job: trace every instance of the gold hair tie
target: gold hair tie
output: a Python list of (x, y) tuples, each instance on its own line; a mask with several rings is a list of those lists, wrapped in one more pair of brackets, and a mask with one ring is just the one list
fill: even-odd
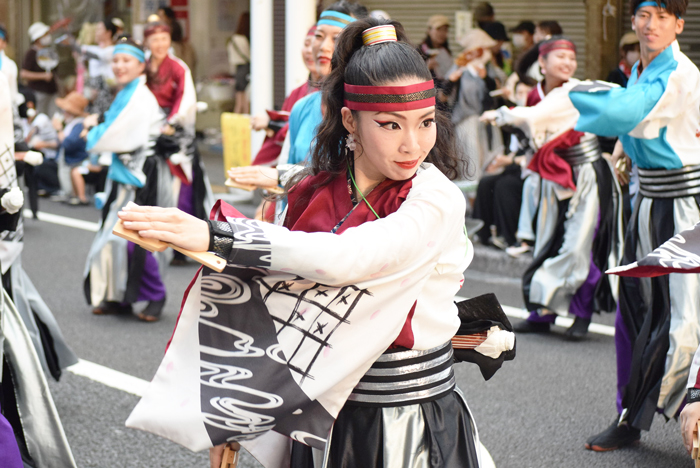
[(390, 25), (381, 25), (364, 30), (362, 36), (364, 45), (369, 46), (385, 42), (397, 42), (397, 37), (395, 27), (389, 24)]

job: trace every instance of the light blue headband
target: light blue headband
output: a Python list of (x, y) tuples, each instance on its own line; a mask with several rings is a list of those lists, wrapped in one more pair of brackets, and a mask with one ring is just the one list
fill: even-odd
[(113, 55), (119, 54), (121, 53), (130, 55), (138, 59), (140, 63), (145, 63), (145, 56), (144, 52), (137, 47), (129, 44), (120, 43), (115, 46), (113, 51)]
[[(643, 7), (649, 6), (658, 7), (665, 10), (666, 8), (666, 4), (662, 2), (660, 4), (655, 1), (644, 1), (639, 4), (635, 10), (635, 15), (639, 9)], [(678, 15), (678, 19), (682, 19), (680, 15)]]
[(321, 13), (320, 18), (317, 23), (317, 26), (326, 25), (344, 28), (349, 24), (357, 20), (355, 18), (346, 14), (339, 12), (331, 10), (327, 10)]
[(1, 30), (0, 31), (0, 39), (5, 40), (6, 38), (5, 32)]

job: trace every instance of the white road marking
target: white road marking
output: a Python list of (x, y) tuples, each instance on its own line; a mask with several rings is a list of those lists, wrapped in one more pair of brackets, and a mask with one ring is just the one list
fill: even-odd
[(82, 376), (112, 388), (119, 390), (141, 397), (145, 394), (145, 391), (149, 384), (148, 381), (132, 376), (92, 362), (80, 359), (78, 363), (66, 369), (76, 375)]
[[(595, 323), (591, 323), (588, 330), (593, 333), (609, 336), (614, 336), (615, 329), (612, 326)], [(523, 309), (505, 305), (501, 305), (506, 315), (513, 318), (526, 319), (530, 313)], [(573, 322), (572, 318), (558, 316), (555, 321), (555, 325), (567, 328), (571, 326)], [(467, 299), (466, 297), (456, 296), (455, 300), (463, 300)]]
[[(99, 228), (99, 223), (91, 222), (44, 212), (38, 212), (38, 219), (42, 221), (79, 229), (92, 232), (97, 232)], [(26, 209), (22, 212), (25, 218), (31, 218), (32, 214), (30, 210)]]

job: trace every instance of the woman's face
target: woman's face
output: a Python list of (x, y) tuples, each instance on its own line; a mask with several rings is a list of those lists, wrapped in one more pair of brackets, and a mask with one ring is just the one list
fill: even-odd
[(140, 76), (145, 71), (145, 63), (140, 62), (137, 58), (131, 55), (123, 53), (118, 53), (113, 56), (112, 65), (112, 69), (115, 76), (116, 80), (119, 85), (124, 85), (129, 83)]
[[(386, 178), (394, 180), (406, 180), (413, 176), (436, 143), (435, 106), (405, 111), (389, 112), (358, 111), (353, 114), (346, 106), (342, 110), (344, 127), (350, 132), (354, 134), (357, 145), (355, 152), (355, 170), (360, 171), (371, 180), (380, 181)], [(404, 86), (417, 84), (425, 81), (418, 78), (409, 78), (386, 83), (386, 86)]]
[(319, 25), (316, 30), (312, 46), (312, 51), (315, 61), (315, 67), (317, 72), (321, 78), (328, 76), (331, 70), (331, 59), (335, 49), (337, 38), (344, 29), (339, 27), (327, 25)]
[(449, 29), (449, 25), (444, 25), (437, 28), (433, 27), (429, 28), (428, 34), (432, 42), (434, 47), (438, 47), (443, 46), (446, 42), (448, 37)]
[(305, 65), (309, 71), (314, 74), (316, 73), (316, 69), (313, 51), (313, 47), (314, 37), (309, 35), (310, 36), (306, 36), (302, 50), (302, 57)]
[(169, 33), (165, 32), (159, 32), (153, 34), (148, 37), (147, 41), (147, 45), (153, 56), (158, 59), (161, 60), (167, 56), (169, 49), (171, 45), (171, 37)]
[(563, 49), (557, 49), (544, 56), (539, 58), (540, 65), (544, 71), (544, 74), (547, 79), (556, 81), (567, 82), (575, 73), (577, 68), (576, 55), (574, 51)]
[(103, 41), (107, 32), (107, 30), (105, 27), (103, 22), (99, 22), (96, 27), (95, 30), (95, 38), (99, 43), (99, 41)]

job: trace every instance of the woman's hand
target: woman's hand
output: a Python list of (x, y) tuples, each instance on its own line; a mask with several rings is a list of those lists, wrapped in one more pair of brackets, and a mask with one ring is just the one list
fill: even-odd
[(615, 145), (611, 158), (611, 163), (614, 169), (615, 174), (620, 184), (625, 185), (629, 184), (630, 180), (630, 175), (631, 161), (625, 153), (621, 142), (618, 140)]
[(495, 124), (498, 117), (498, 111), (494, 110), (488, 110), (490, 111), (486, 111), (480, 116), (479, 120), (482, 122), (486, 123)]
[(279, 176), (277, 169), (265, 166), (248, 166), (244, 167), (230, 168), (227, 174), (230, 179), (242, 185), (253, 185), (261, 188), (274, 187), (278, 186), (279, 182), (278, 178)]
[(138, 232), (141, 237), (155, 239), (170, 243), (182, 248), (197, 252), (208, 251), (210, 237), (207, 223), (176, 208), (168, 208), (141, 206), (129, 203), (118, 214), (119, 218), (123, 221), (124, 227)]
[(681, 433), (684, 445), (689, 454), (692, 452), (693, 440), (693, 431), (700, 419), (700, 402), (694, 402), (686, 405), (680, 415), (680, 423)]
[(210, 449), (209, 456), (210, 454), (210, 468), (220, 468), (222, 463), (223, 455), (226, 445), (227, 444), (221, 444)]
[(257, 115), (251, 118), (251, 128), (255, 131), (263, 130), (267, 128), (270, 122), (270, 118), (268, 114), (264, 112), (264, 114)]

